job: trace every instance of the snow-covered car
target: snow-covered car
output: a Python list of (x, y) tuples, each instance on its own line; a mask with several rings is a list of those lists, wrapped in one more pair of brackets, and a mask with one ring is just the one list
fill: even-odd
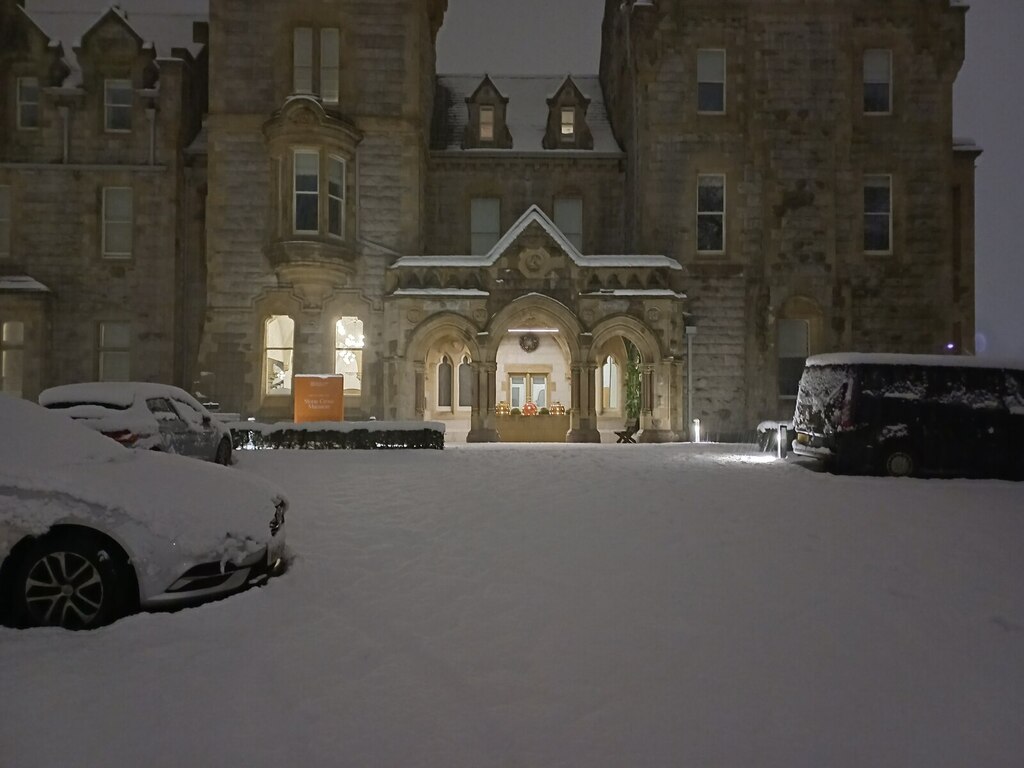
[(128, 447), (161, 451), (199, 458), (225, 465), (231, 464), (232, 444), (230, 432), (225, 424), (215, 419), (203, 405), (182, 389), (169, 385), (141, 382), (90, 382), (58, 386), (43, 391), (38, 398), (41, 405), (64, 414)]
[(92, 628), (138, 610), (180, 607), (224, 596), (263, 582), (284, 569), (286, 496), (262, 479), (203, 462), (192, 462), (149, 451), (126, 451), (107, 438), (37, 404), (0, 394), (0, 620), (16, 626), (56, 625), (71, 628)]

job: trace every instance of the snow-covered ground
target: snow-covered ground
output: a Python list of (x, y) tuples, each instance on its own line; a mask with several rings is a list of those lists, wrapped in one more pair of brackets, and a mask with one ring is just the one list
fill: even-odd
[(1021, 766), (1024, 744), (1024, 482), (835, 477), (735, 446), (677, 445), (472, 445), (437, 451), (242, 452), (234, 469), (276, 479), (291, 495), (287, 537), (296, 557), (290, 572), (261, 589), (181, 613), (138, 615), (92, 633), (0, 630), (0, 764), (3, 768), (133, 766), (196, 768), (211, 766), (411, 767), (688, 766), (706, 767)]

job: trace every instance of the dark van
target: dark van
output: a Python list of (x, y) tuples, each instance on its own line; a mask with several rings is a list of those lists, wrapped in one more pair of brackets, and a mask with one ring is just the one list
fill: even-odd
[(1024, 479), (1024, 364), (1005, 365), (974, 357), (851, 353), (820, 355), (808, 358), (800, 382), (793, 423), (796, 438), (791, 446), (797, 455), (819, 459), (839, 472), (884, 474), (893, 476), (930, 475), (1002, 477)]

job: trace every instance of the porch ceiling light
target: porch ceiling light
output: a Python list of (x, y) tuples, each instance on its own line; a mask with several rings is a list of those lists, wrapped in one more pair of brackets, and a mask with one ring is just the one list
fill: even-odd
[(532, 333), (537, 334), (539, 333), (556, 334), (560, 332), (558, 328), (511, 328), (507, 329), (507, 333)]

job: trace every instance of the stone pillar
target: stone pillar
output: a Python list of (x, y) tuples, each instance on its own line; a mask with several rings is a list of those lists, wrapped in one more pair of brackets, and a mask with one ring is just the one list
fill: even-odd
[(566, 442), (574, 443), (585, 442), (600, 442), (600, 434), (597, 428), (596, 395), (596, 363), (589, 362), (585, 363), (575, 363), (571, 365), (572, 385), (572, 413), (570, 421), (570, 429), (566, 436)]
[(641, 415), (642, 430), (637, 437), (639, 443), (659, 443), (680, 441), (686, 439), (686, 433), (683, 427), (683, 401), (681, 370), (680, 361), (668, 357), (659, 363), (644, 367), (641, 380), (643, 389), (644, 404)]
[(423, 419), (425, 415), (425, 369), (423, 363), (419, 362), (414, 364), (414, 407), (417, 419)]
[(471, 427), (467, 437), (467, 443), (484, 442), (500, 442), (500, 437), (496, 428), (495, 410), (496, 386), (496, 362), (479, 362), (474, 360), (472, 364), (474, 375), (473, 400), (471, 415)]

